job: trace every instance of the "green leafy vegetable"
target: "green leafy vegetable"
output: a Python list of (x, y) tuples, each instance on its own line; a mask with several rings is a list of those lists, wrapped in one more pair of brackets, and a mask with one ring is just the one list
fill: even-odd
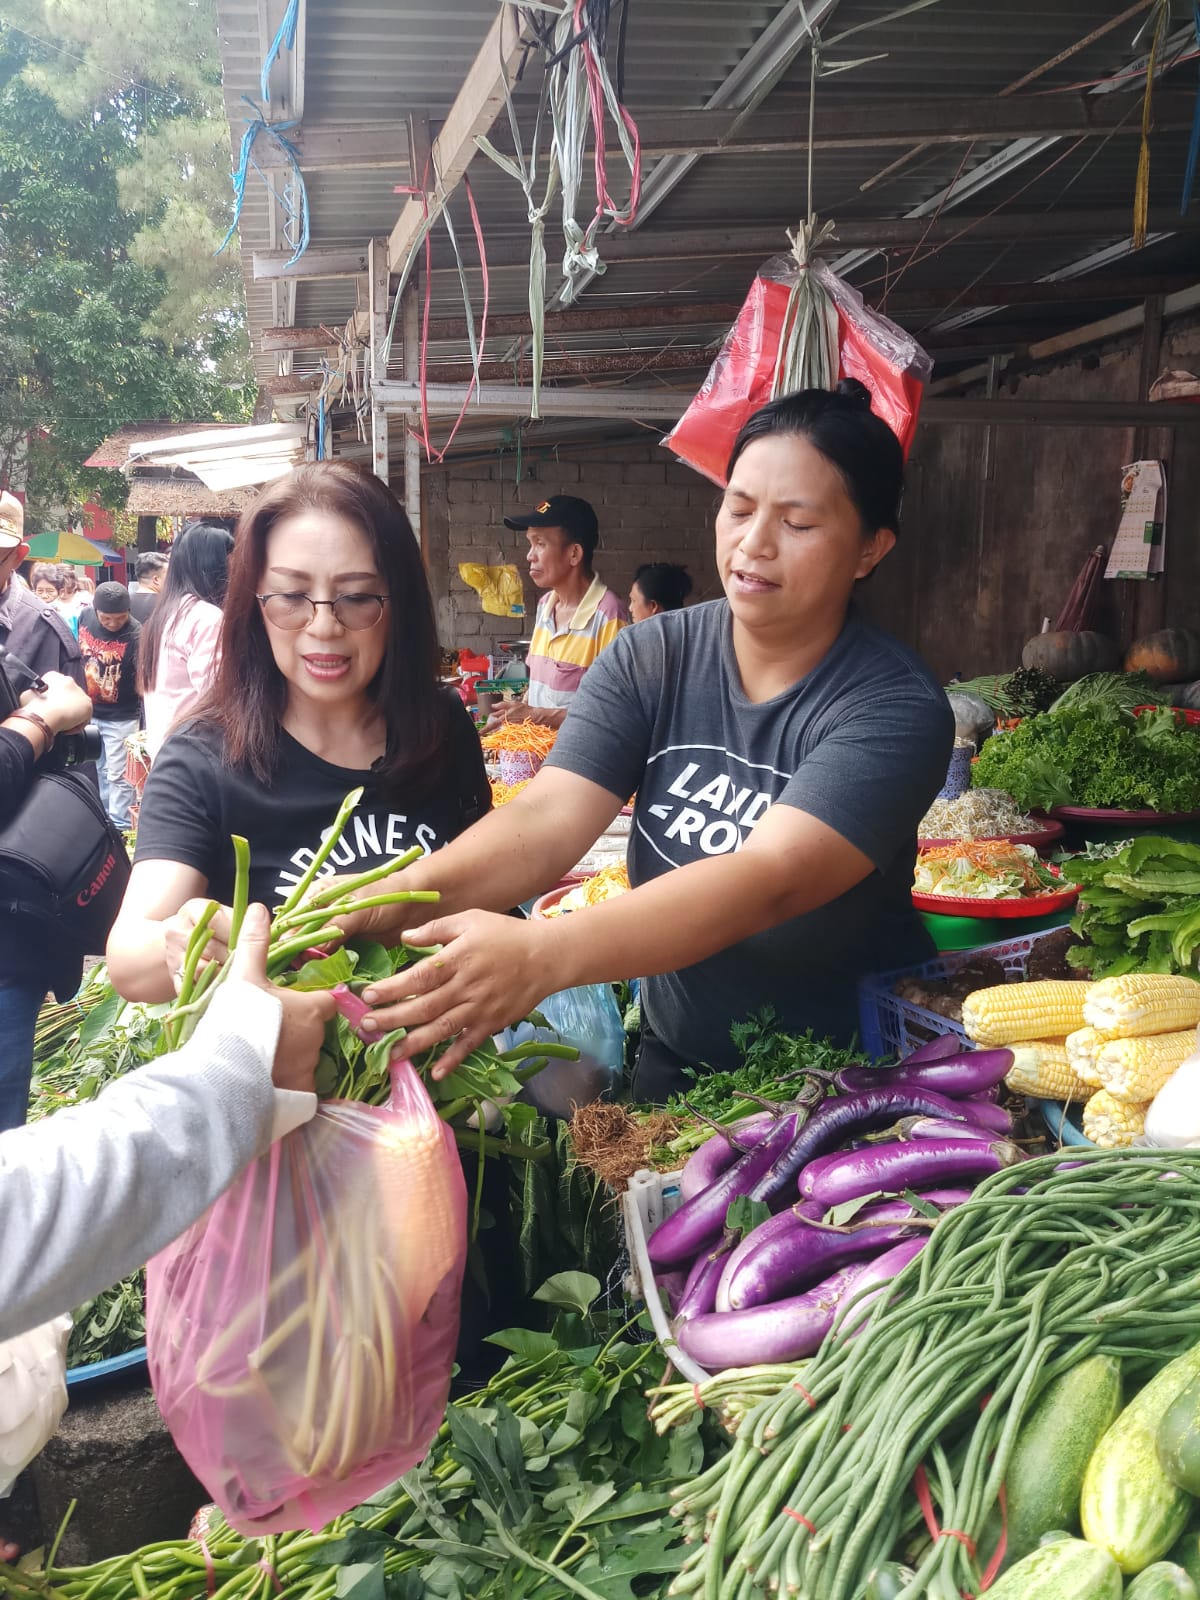
[(1017, 728), (996, 734), (986, 742), (973, 768), (972, 786), (1005, 789), (1023, 808), (1044, 809), (1063, 804), (1132, 810), (1148, 809), (1168, 814), (1200, 810), (1200, 734), (1165, 710), (1136, 717), (1109, 708), (1084, 711), (1070, 708), (1023, 720)]
[[(52, 1587), (45, 1573), (0, 1567), (0, 1586), (16, 1600), (45, 1600), (52, 1593), (105, 1600), (136, 1594), (195, 1596), (208, 1584), (226, 1600), (262, 1600), (279, 1573), (281, 1595), (312, 1600), (582, 1600), (647, 1600), (664, 1595), (686, 1552), (679, 1520), (671, 1514), (671, 1490), (692, 1481), (729, 1446), (715, 1413), (692, 1402), (676, 1425), (660, 1433), (649, 1414), (644, 1390), (661, 1381), (665, 1360), (654, 1343), (633, 1343), (627, 1324), (602, 1343), (595, 1326), (573, 1310), (561, 1313), (549, 1335), (512, 1328), (492, 1341), (513, 1353), (485, 1387), (454, 1401), (425, 1461), (317, 1534), (302, 1531), (266, 1539), (243, 1539), (215, 1514), (208, 1519), (201, 1561), (195, 1541), (164, 1542), (80, 1569), (55, 1568)], [(581, 1301), (588, 1287), (575, 1285), (569, 1297)]]
[(1144, 673), (1103, 672), (1089, 674), (1072, 684), (1056, 698), (1049, 709), (1056, 713), (1064, 711), (1132, 713), (1136, 707), (1156, 704), (1159, 697), (1158, 686)]
[(1195, 975), (1200, 947), (1200, 845), (1156, 836), (1143, 836), (1111, 853), (1077, 857), (1064, 864), (1064, 876), (1081, 886), (1080, 906), (1071, 926), (1087, 942), (1068, 953), (1068, 961), (1100, 978), (1135, 971)]
[(67, 1363), (70, 1368), (90, 1365), (124, 1354), (145, 1345), (145, 1281), (143, 1272), (139, 1271), (86, 1302), (74, 1312), (74, 1324), (68, 1344)]
[[(812, 1029), (795, 1035), (780, 1031), (773, 1008), (768, 1006), (746, 1021), (732, 1024), (729, 1033), (743, 1060), (739, 1067), (725, 1072), (693, 1072), (694, 1084), (683, 1094), (672, 1097), (663, 1109), (681, 1125), (679, 1133), (653, 1151), (653, 1164), (663, 1171), (679, 1165), (712, 1134), (714, 1124), (725, 1128), (763, 1109), (763, 1102), (778, 1104), (797, 1100), (812, 1106), (825, 1097), (833, 1073), (860, 1062), (861, 1055), (814, 1036)], [(634, 1115), (654, 1113), (633, 1108)]]

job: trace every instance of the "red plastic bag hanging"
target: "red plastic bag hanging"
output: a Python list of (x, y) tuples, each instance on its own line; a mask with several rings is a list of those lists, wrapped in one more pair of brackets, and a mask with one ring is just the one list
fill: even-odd
[(744, 304), (695, 399), (663, 443), (679, 457), (723, 487), (726, 467), (735, 437), (748, 416), (773, 399), (792, 292), (801, 271), (809, 271), (828, 295), (837, 313), (839, 376), (860, 379), (872, 394), (872, 409), (897, 433), (906, 457), (915, 433), (923, 389), (932, 370), (932, 360), (908, 333), (866, 305), (858, 291), (835, 275), (820, 259), (801, 269), (792, 256), (769, 260), (754, 279)]

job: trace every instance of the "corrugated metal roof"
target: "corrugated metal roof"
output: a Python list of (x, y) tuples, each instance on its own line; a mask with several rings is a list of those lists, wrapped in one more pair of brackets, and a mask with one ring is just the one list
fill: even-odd
[[(881, 97), (994, 96), (1113, 20), (1114, 7), (1103, 0), (1011, 0), (1003, 6), (948, 0), (882, 24), (898, 0), (841, 0), (824, 33), (864, 29), (824, 52), (827, 62), (878, 57), (818, 83), (818, 105), (853, 122), (858, 106)], [(305, 0), (304, 124), (370, 124), (426, 113), (435, 128), (445, 116), (496, 12), (496, 0)], [(629, 17), (625, 64), (626, 99), (632, 113), (702, 107), (785, 7), (784, 0), (627, 0)], [(801, 153), (702, 157), (642, 226), (645, 236), (711, 225), (778, 229), (780, 243), (806, 207), (805, 160)], [(974, 147), (946, 143), (912, 156), (899, 146), (816, 151), (815, 196), (819, 213), (850, 219), (909, 214), (1007, 147), (981, 139)], [(1056, 141), (952, 211), (964, 223), (1001, 207), (1028, 212), (1132, 207), (1138, 139), (1124, 136)], [(251, 176), (240, 229), (252, 341), (259, 378), (318, 370), (319, 353), (263, 354), (258, 335), (276, 323), (343, 325), (365, 296), (355, 279), (255, 283), (252, 255), (285, 246), (279, 210), (258, 177)], [(877, 292), (883, 279), (903, 268), (906, 289), (1040, 278), (1119, 240), (1113, 233), (1083, 241), (972, 242), (970, 234), (915, 261), (908, 246), (868, 260), (851, 275)], [(393, 189), (410, 181), (406, 164), (307, 173), (313, 247), (360, 246), (372, 235), (389, 233), (405, 201)], [(584, 307), (741, 299), (755, 268), (753, 257), (616, 262), (582, 294)], [(217, 0), (226, 95), (234, 148), (240, 141), (245, 98), (258, 99), (265, 0)], [(1121, 73), (1134, 58), (1138, 18), (1111, 29), (1020, 91), (1081, 97), (1089, 85)], [(487, 243), (494, 250), (527, 237), (524, 196), (508, 176), (480, 157), (470, 173)], [(704, 352), (722, 330), (711, 326), (659, 334), (648, 329), (558, 336), (548, 354), (602, 354), (659, 347), (669, 338)], [(1158, 134), (1152, 142), (1152, 204), (1178, 205), (1187, 135)], [(1125, 301), (1016, 307), (991, 320), (1025, 326), (1071, 325)], [(435, 233), (431, 313), (444, 318), (461, 312), (461, 291), (443, 231)], [(810, 75), (806, 52), (786, 71), (764, 103), (769, 111), (794, 112), (802, 127)], [(489, 274), (493, 314), (519, 313), (527, 304), (527, 268), (496, 263)], [(1183, 240), (1128, 258), (1126, 273), (1187, 269), (1196, 259)], [(482, 307), (482, 285), (466, 208), (458, 199), (452, 208), (476, 316)], [(540, 61), (532, 56), (512, 93), (527, 132), (541, 79)], [(556, 284), (561, 238), (548, 229), (548, 285)], [(1141, 97), (1131, 77), (1118, 90), (1136, 121)], [(434, 361), (464, 359), (464, 340), (431, 351)], [(514, 341), (489, 339), (488, 357), (499, 358)], [(1177, 70), (1167, 81), (1186, 88), (1191, 77)]]

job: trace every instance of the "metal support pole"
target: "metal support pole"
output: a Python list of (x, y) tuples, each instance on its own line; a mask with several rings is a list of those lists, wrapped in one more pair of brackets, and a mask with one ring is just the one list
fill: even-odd
[[(406, 425), (404, 440), (404, 500), (405, 508), (417, 540), (421, 543), (421, 445), (412, 428)], [(415, 283), (410, 283), (405, 292), (401, 310), (404, 380), (412, 385), (417, 382), (419, 363), (419, 311)]]
[(388, 242), (386, 238), (372, 238), (368, 250), (369, 370), (371, 397), (372, 452), (372, 471), (387, 484), (389, 477), (389, 423), (387, 411), (378, 403), (376, 396), (377, 386), (386, 376), (385, 343), (388, 323), (389, 279)]

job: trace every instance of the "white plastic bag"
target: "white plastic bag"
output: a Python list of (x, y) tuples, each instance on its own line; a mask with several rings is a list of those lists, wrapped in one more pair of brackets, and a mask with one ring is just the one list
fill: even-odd
[(19, 1474), (40, 1452), (53, 1435), (67, 1407), (66, 1372), (66, 1350), (72, 1326), (71, 1316), (60, 1316), (0, 1344), (0, 1498), (9, 1496)]
[(1146, 1117), (1143, 1139), (1145, 1146), (1178, 1149), (1200, 1147), (1200, 1051), (1184, 1060), (1155, 1098)]

